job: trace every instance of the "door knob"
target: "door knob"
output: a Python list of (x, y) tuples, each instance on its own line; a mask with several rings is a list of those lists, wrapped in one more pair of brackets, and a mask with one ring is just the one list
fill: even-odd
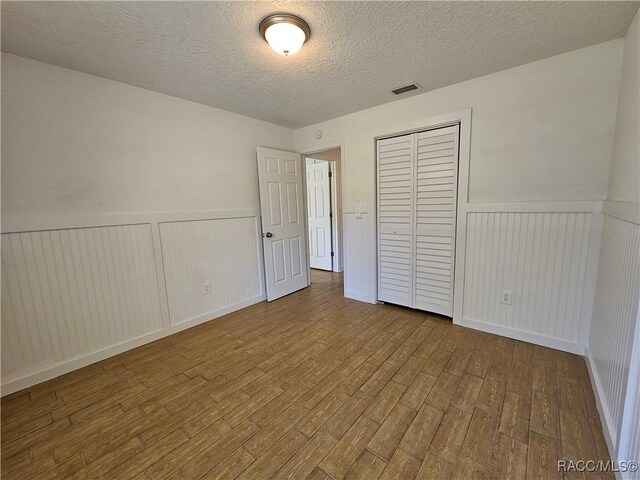
[(265, 237), (269, 238), (273, 237), (273, 234), (271, 232), (267, 232), (265, 235)]

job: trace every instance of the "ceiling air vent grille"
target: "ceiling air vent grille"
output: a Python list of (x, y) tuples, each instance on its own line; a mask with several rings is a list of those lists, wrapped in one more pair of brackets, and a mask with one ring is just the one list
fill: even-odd
[(395, 95), (399, 95), (407, 93), (413, 91), (418, 90), (421, 88), (417, 83), (414, 83), (396, 88), (390, 91)]

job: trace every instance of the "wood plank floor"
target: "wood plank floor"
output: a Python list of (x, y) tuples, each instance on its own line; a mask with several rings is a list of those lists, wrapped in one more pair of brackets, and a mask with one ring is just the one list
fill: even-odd
[(448, 319), (388, 305), (370, 305), (342, 298), (342, 275), (314, 271), (312, 287), (272, 303), (261, 303), (2, 399), (2, 478), (7, 479), (83, 478), (188, 479), (414, 479), (481, 478), (547, 479), (562, 478), (556, 467), (558, 459), (609, 459), (583, 357), (454, 326)]

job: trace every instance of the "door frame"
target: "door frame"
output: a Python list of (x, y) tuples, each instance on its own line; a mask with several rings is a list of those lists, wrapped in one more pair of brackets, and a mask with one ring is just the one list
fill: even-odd
[(338, 175), (337, 170), (337, 161), (331, 160), (329, 163), (329, 167), (332, 174), (330, 181), (330, 191), (332, 210), (333, 213), (331, 221), (332, 233), (332, 249), (336, 252), (332, 260), (332, 272), (343, 272), (343, 255), (341, 241), (339, 235), (338, 225), (342, 210), (342, 207), (338, 200), (338, 192), (337, 179)]
[[(311, 147), (297, 149), (296, 153), (302, 154), (303, 162), (306, 166), (306, 157), (313, 157), (313, 154), (318, 154), (328, 150), (340, 148), (341, 153), (340, 160), (334, 162), (335, 168), (333, 175), (335, 176), (336, 196), (336, 211), (334, 217), (336, 220), (336, 230), (337, 244), (339, 251), (339, 258), (335, 263), (339, 266), (337, 271), (334, 267), (334, 271), (344, 272), (345, 277), (348, 274), (345, 268), (346, 259), (344, 255), (345, 250), (344, 245), (345, 232), (344, 209), (343, 204), (345, 189), (345, 183), (344, 166), (346, 155), (344, 139), (315, 145)], [(308, 219), (305, 215), (307, 251), (308, 256)], [(306, 174), (304, 177), (304, 187), (306, 192)], [(305, 208), (308, 209), (307, 201), (305, 196)], [(308, 277), (310, 283), (310, 269), (309, 267)], [(345, 278), (345, 290), (348, 283)]]
[(466, 249), (467, 216), (469, 200), (469, 182), (472, 109), (468, 108), (460, 110), (375, 129), (371, 131), (374, 168), (374, 190), (375, 194), (374, 217), (374, 226), (375, 236), (374, 240), (375, 270), (371, 284), (372, 291), (376, 291), (374, 300), (378, 301), (378, 229), (377, 225), (378, 211), (378, 194), (377, 185), (378, 181), (377, 150), (376, 146), (379, 139), (420, 132), (459, 123), (460, 127), (457, 194), (455, 240), (454, 272), (453, 311), (453, 323), (459, 323), (463, 317), (464, 277), (464, 272)]

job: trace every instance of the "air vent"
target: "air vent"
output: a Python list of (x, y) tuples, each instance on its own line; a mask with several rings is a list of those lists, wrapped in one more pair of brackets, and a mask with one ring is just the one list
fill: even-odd
[(421, 89), (421, 88), (417, 83), (413, 83), (411, 84), (396, 88), (390, 91), (395, 95), (399, 95), (407, 93), (413, 91)]

